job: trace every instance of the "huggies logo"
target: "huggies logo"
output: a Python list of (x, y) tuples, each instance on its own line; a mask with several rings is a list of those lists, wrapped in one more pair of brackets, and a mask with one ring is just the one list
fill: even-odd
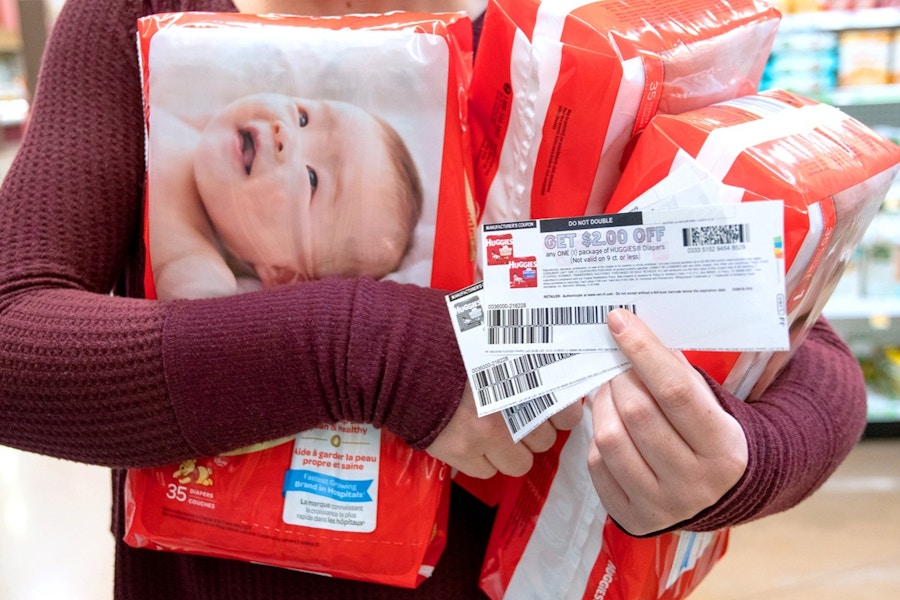
[(481, 303), (479, 298), (477, 296), (464, 302), (459, 303), (454, 306), (457, 319), (460, 331), (465, 331), (482, 325), (484, 315)]
[(508, 264), (513, 254), (513, 238), (512, 234), (502, 234), (498, 235), (490, 235), (486, 236), (486, 241), (487, 265), (495, 265)]
[(510, 278), (509, 280), (511, 288), (533, 288), (538, 286), (537, 267), (537, 261), (536, 257), (532, 257), (513, 258), (509, 260)]
[(593, 596), (593, 600), (604, 600), (615, 576), (616, 568), (614, 564), (610, 561), (606, 564), (606, 569), (604, 575), (599, 583)]

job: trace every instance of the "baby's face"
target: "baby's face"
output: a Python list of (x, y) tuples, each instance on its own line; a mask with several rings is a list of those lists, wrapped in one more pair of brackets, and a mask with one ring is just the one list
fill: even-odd
[(393, 174), (380, 124), (367, 112), (347, 103), (315, 101), (274, 94), (261, 94), (243, 98), (218, 113), (205, 128), (195, 160), (195, 179), (206, 210), (223, 243), (235, 256), (252, 266), (266, 287), (333, 274), (382, 276), (395, 269), (406, 246), (407, 234)]

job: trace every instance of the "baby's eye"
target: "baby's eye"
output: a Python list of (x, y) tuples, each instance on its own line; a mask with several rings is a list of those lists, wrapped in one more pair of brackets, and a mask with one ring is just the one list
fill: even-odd
[(308, 174), (311, 190), (314, 194), (318, 185), (318, 178), (317, 174), (315, 170), (308, 166), (307, 167)]
[(303, 108), (298, 109), (299, 119), (299, 125), (301, 128), (307, 126), (309, 120), (307, 112)]

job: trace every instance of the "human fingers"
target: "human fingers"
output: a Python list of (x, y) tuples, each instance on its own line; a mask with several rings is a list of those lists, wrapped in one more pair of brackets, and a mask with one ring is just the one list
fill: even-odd
[(588, 470), (593, 486), (597, 493), (602, 505), (609, 515), (618, 520), (621, 516), (630, 513), (630, 499), (613, 474), (609, 471), (597, 446), (592, 444), (588, 450)]
[(489, 478), (497, 473), (496, 467), (486, 458), (480, 443), (481, 438), (492, 433), (483, 431), (484, 424), (490, 427), (491, 423), (483, 423), (478, 420), (477, 411), (470, 387), (467, 385), (459, 404), (453, 415), (444, 428), (426, 449), (427, 453), (469, 476), (477, 478)]
[(566, 431), (574, 429), (580, 422), (584, 413), (583, 403), (583, 399), (579, 399), (550, 417), (550, 422), (556, 430)]
[(537, 453), (549, 450), (556, 441), (558, 431), (570, 430), (577, 426), (583, 415), (582, 399), (579, 398), (562, 409), (532, 431), (521, 440), (532, 452)]
[(515, 444), (499, 412), (479, 418), (470, 387), (467, 386), (458, 408), (445, 427), (426, 450), (431, 455), (464, 473), (475, 478), (489, 478), (499, 471), (512, 476), (520, 476), (529, 470), (533, 461), (530, 449), (523, 444)]
[(580, 423), (584, 411), (583, 406), (583, 398), (579, 399), (565, 406), (521, 440), (531, 451), (537, 453), (549, 450), (556, 441), (557, 432), (571, 430)]
[[(647, 533), (661, 529), (691, 517), (715, 502), (740, 479), (747, 465), (747, 441), (741, 425), (720, 406), (708, 384), (683, 356), (667, 350), (637, 317), (625, 312), (620, 316), (628, 321), (624, 327), (615, 320), (621, 315), (614, 315), (610, 329), (632, 366), (630, 370), (608, 382), (610, 413), (617, 416), (653, 477), (643, 477), (625, 458), (603, 448), (603, 434), (594, 434), (605, 467), (629, 499), (627, 509), (616, 515), (620, 502), (609, 513), (631, 533)], [(605, 427), (595, 414), (594, 425)]]
[[(594, 468), (601, 466), (607, 480), (614, 480), (625, 499), (646, 497), (648, 488), (655, 485), (656, 477), (651, 467), (644, 458), (631, 436), (615, 405), (612, 387), (608, 382), (600, 388), (592, 400), (591, 413), (593, 431), (591, 449), (589, 456), (589, 466), (593, 478), (596, 474)], [(626, 505), (630, 502), (620, 499), (617, 505)], [(607, 491), (604, 487), (597, 487), (598, 491), (603, 490), (602, 499)], [(601, 483), (595, 480), (595, 487)]]
[(549, 420), (539, 425), (520, 440), (520, 443), (524, 445), (533, 453), (539, 453), (549, 450), (556, 441), (557, 431)]
[(608, 315), (609, 330), (620, 349), (631, 363), (633, 371), (657, 403), (661, 411), (679, 434), (691, 448), (700, 453), (717, 452), (721, 449), (723, 435), (731, 435), (722, 428), (730, 418), (720, 405), (709, 387), (700, 375), (681, 354), (672, 351), (662, 344), (649, 328), (634, 314), (622, 309), (616, 309)]
[[(640, 442), (640, 436), (629, 430), (627, 419), (620, 414), (617, 397), (623, 386), (633, 386), (624, 373), (605, 385), (595, 397), (592, 406), (592, 420), (594, 428), (594, 439), (588, 453), (588, 469), (594, 486), (603, 505), (611, 517), (628, 532), (638, 535), (654, 532), (690, 517), (704, 507), (694, 503), (695, 495), (690, 486), (693, 481), (689, 474), (698, 467), (690, 454), (680, 449), (668, 454), (659, 450), (673, 443), (683, 449), (685, 445), (668, 424), (661, 426), (654, 434), (656, 441), (650, 444)], [(648, 427), (646, 420), (641, 426)]]
[(484, 420), (498, 420), (502, 425), (502, 434), (483, 441), (484, 455), (488, 462), (500, 472), (513, 477), (518, 477), (527, 473), (533, 465), (533, 454), (529, 446), (521, 442), (517, 443), (512, 440), (499, 412), (480, 418)]
[(674, 465), (693, 464), (694, 451), (685, 441), (669, 420), (654, 397), (632, 368), (607, 382), (613, 411), (626, 431), (634, 446), (657, 479), (662, 479), (675, 473)]

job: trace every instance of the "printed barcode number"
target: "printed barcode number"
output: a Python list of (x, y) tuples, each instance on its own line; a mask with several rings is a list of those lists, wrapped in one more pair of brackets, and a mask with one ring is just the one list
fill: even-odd
[(710, 245), (725, 245), (748, 242), (749, 240), (749, 224), (735, 224), (733, 225), (720, 225), (693, 227), (683, 228), (683, 243), (684, 247)]
[(636, 305), (630, 304), (614, 305), (535, 308), (529, 309), (490, 309), (487, 313), (488, 344), (548, 344), (554, 341), (553, 332), (554, 326), (565, 325), (583, 325), (606, 324), (608, 313), (618, 308), (624, 308), (636, 313)]
[(480, 405), (484, 407), (523, 392), (531, 391), (542, 385), (542, 379), (538, 369), (573, 355), (572, 353), (544, 353), (542, 354), (528, 354), (514, 357), (506, 362), (488, 367), (474, 373), (475, 386)]
[(598, 323), (601, 317), (601, 307), (595, 306), (572, 306), (568, 307), (554, 307), (523, 309), (492, 309), (488, 311), (488, 326), (495, 327), (500, 327), (530, 325), (534, 326), (549, 325), (594, 324)]
[(558, 402), (554, 393), (543, 395), (520, 404), (503, 410), (503, 415), (511, 432), (515, 434), (521, 430)]

